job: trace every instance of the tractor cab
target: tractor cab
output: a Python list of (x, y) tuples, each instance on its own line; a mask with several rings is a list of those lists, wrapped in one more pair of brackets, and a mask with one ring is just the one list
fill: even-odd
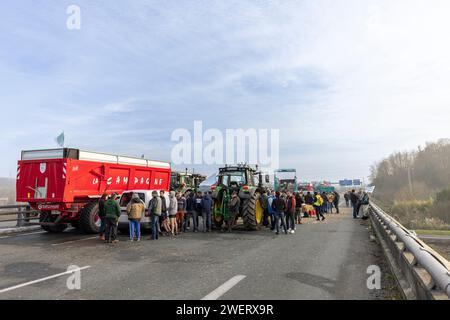
[(249, 184), (252, 185), (254, 184), (253, 179), (253, 175), (248, 173), (246, 168), (236, 167), (238, 168), (222, 168), (219, 172), (218, 184), (226, 187), (235, 188), (240, 188), (245, 185)]
[(194, 189), (197, 190), (202, 182), (205, 180), (206, 180), (206, 176), (199, 174), (197, 174), (193, 173), (191, 177), (192, 181), (192, 185), (196, 188)]
[(256, 170), (246, 165), (240, 166), (229, 166), (219, 169), (219, 172), (217, 185), (212, 192), (226, 189), (230, 195), (233, 191), (237, 191), (239, 195), (240, 194), (245, 193), (249, 193), (250, 189), (255, 187), (255, 182), (254, 175)]
[(206, 177), (200, 174), (196, 174), (187, 172), (175, 172), (173, 171), (171, 175), (170, 190), (173, 191), (180, 192), (184, 194), (190, 191), (196, 191), (201, 182), (205, 180)]

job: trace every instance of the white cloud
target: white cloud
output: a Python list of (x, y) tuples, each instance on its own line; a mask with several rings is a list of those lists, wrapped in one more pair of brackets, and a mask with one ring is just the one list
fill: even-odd
[[(0, 63), (0, 72), (8, 77), (0, 80), (0, 104), (14, 107), (9, 116), (31, 123), (22, 130), (50, 143), (63, 126), (74, 143), (86, 146), (101, 147), (104, 141), (120, 141), (106, 148), (134, 151), (124, 141), (133, 141), (133, 148), (158, 149), (158, 154), (164, 155), (165, 140), (169, 139), (171, 130), (180, 127), (191, 128), (193, 120), (203, 119), (207, 127), (273, 127), (281, 129), (282, 165), (298, 168), (308, 179), (367, 176), (369, 166), (376, 160), (392, 151), (412, 148), (427, 141), (449, 136), (450, 102), (450, 44), (447, 40), (450, 27), (450, 1), (395, 0), (285, 1), (219, 1), (181, 2), (135, 1), (128, 3), (80, 1), (84, 23), (79, 33), (66, 33), (57, 6), (49, 5), (23, 11), (20, 5), (9, 5), (1, 10), (10, 13), (4, 22), (14, 33), (0, 35), (0, 48), (8, 49)], [(14, 146), (14, 152), (27, 145), (22, 136), (0, 143), (2, 149)], [(20, 124), (15, 120), (4, 125), (1, 130), (10, 130)], [(0, 175), (6, 172), (2, 168), (14, 166), (9, 158), (0, 168)], [(107, 127), (98, 125), (101, 118)]]

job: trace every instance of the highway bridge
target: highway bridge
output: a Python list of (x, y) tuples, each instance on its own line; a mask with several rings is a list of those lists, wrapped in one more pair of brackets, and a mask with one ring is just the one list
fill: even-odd
[[(164, 236), (157, 241), (148, 240), (150, 235), (146, 235), (141, 242), (129, 242), (127, 235), (121, 235), (119, 244), (106, 245), (94, 236), (82, 234), (73, 229), (67, 230), (61, 234), (51, 234), (39, 230), (0, 234), (0, 299), (177, 299), (181, 300), (220, 299), (234, 300), (247, 299), (281, 299), (441, 299), (448, 300), (450, 291), (450, 270), (448, 262), (380, 209), (376, 204), (372, 204), (369, 220), (353, 219), (350, 208), (343, 208), (341, 214), (328, 214), (322, 223), (312, 218), (303, 219), (304, 224), (297, 226), (296, 234), (276, 235), (268, 229), (252, 232), (237, 229), (232, 233), (224, 233), (217, 231), (210, 233), (184, 233), (173, 239)], [(68, 285), (73, 275), (80, 275), (79, 288)]]

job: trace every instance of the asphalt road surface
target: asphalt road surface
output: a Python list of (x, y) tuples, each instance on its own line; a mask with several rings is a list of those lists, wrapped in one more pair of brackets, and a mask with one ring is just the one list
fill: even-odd
[[(174, 239), (164, 237), (157, 241), (150, 241), (148, 233), (141, 242), (128, 242), (126, 236), (122, 235), (117, 245), (104, 244), (91, 235), (84, 235), (72, 230), (59, 234), (50, 234), (39, 231), (31, 233), (0, 237), (0, 299), (210, 299), (391, 299), (398, 295), (378, 244), (370, 239), (367, 221), (353, 220), (348, 209), (340, 215), (328, 215), (326, 222), (317, 222), (312, 219), (305, 219), (305, 224), (297, 226), (296, 234), (277, 235), (265, 229), (257, 232), (237, 231), (231, 234), (218, 232), (183, 234)], [(381, 289), (368, 290), (366, 283), (368, 277), (367, 268), (372, 265), (380, 266), (382, 273)], [(66, 273), (70, 264), (81, 268), (80, 290), (67, 288), (67, 282), (72, 273)]]

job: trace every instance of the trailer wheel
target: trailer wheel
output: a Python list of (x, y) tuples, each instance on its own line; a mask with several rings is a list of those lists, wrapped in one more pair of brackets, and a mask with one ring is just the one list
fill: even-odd
[[(52, 233), (60, 233), (62, 232), (68, 227), (67, 224), (56, 224), (58, 225), (50, 226), (45, 226), (41, 225), (41, 228), (46, 231)], [(54, 217), (49, 213), (41, 213), (39, 217), (39, 222), (54, 222), (56, 219), (56, 217)]]
[(80, 222), (79, 220), (80, 229), (84, 232), (88, 234), (94, 234), (99, 232), (100, 230), (100, 219), (98, 215), (99, 210), (97, 202), (92, 202), (83, 207), (80, 212)]

